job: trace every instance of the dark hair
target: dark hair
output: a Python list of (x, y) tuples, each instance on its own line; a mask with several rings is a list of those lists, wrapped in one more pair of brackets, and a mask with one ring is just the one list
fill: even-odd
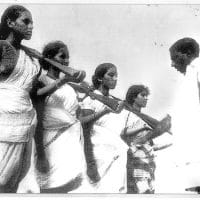
[[(53, 41), (51, 42), (50, 42), (46, 45), (44, 47), (42, 53), (43, 57), (51, 59), (55, 57), (55, 56), (59, 51), (60, 49), (65, 48), (67, 49), (67, 57), (69, 57), (69, 54), (67, 45), (65, 44), (61, 41)], [(49, 64), (45, 61), (43, 59), (38, 61), (40, 62), (40, 63), (42, 67), (46, 70), (48, 70), (49, 66)]]
[(174, 67), (180, 72), (184, 74), (185, 74), (187, 66), (188, 65), (189, 65), (194, 58), (199, 57), (199, 45), (194, 39), (190, 38), (182, 38), (174, 43), (170, 48), (169, 50), (170, 52), (170, 56), (173, 63), (172, 67)]
[(7, 22), (8, 24), (8, 19), (12, 20), (10, 21), (15, 21), (21, 14), (22, 13), (26, 11), (27, 11), (29, 10), (24, 7), (20, 5), (13, 5), (11, 6), (10, 6), (6, 9), (1, 17), (0, 30), (0, 38), (1, 40), (5, 40), (9, 34), (10, 32), (10, 27), (9, 29)]
[(116, 66), (114, 64), (110, 63), (105, 63), (98, 65), (93, 76), (92, 77), (93, 87), (96, 89), (98, 89), (101, 84), (101, 82), (104, 76), (108, 70), (112, 68), (116, 68)]
[(130, 86), (126, 94), (126, 102), (131, 105), (133, 104), (139, 93), (143, 92), (143, 91), (147, 92), (147, 95), (151, 94), (150, 93), (149, 88), (143, 85), (133, 85), (131, 86)]

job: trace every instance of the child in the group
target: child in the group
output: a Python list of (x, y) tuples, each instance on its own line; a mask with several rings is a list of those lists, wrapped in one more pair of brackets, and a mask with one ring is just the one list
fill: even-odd
[[(154, 158), (153, 143), (153, 139), (159, 136), (170, 129), (170, 117), (168, 116), (161, 121), (154, 129), (145, 122), (140, 116), (134, 113), (140, 113), (142, 108), (146, 107), (147, 102), (149, 93), (148, 87), (141, 85), (132, 85), (128, 90), (126, 96), (126, 101), (127, 105), (131, 108), (127, 116), (125, 128), (121, 136), (126, 141), (129, 146), (127, 162), (127, 193), (150, 193), (148, 194), (154, 193), (155, 188), (154, 187), (154, 179), (155, 179), (154, 175), (156, 166), (155, 163)], [(133, 110), (133, 112), (130, 111)]]

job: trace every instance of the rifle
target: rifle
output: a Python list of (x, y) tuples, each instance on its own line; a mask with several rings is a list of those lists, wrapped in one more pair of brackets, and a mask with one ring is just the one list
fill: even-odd
[(50, 64), (54, 67), (58, 69), (62, 72), (67, 75), (69, 75), (75, 78), (76, 80), (74, 81), (79, 82), (83, 81), (86, 75), (86, 72), (82, 70), (77, 70), (68, 66), (62, 64), (58, 62), (48, 58), (44, 57), (43, 56), (41, 53), (34, 49), (27, 47), (23, 45), (21, 45), (21, 49), (25, 51), (28, 55), (35, 58), (39, 60), (43, 60)]
[[(132, 112), (138, 116), (144, 121), (153, 129), (155, 129), (157, 126), (159, 122), (158, 120), (144, 113), (135, 111), (128, 103), (125, 103), (125, 109), (129, 110), (128, 111)], [(172, 135), (172, 132), (170, 131), (166, 131), (171, 135)]]
[(93, 99), (95, 100), (95, 99), (101, 102), (112, 109), (112, 110), (116, 111), (120, 104), (120, 102), (116, 100), (109, 98), (109, 97), (98, 94), (95, 93), (89, 84), (85, 82), (81, 82), (80, 84), (77, 84), (69, 82), (68, 84), (74, 88), (76, 90), (81, 93), (84, 93), (89, 96)]
[[(112, 98), (98, 94), (94, 93), (93, 90), (89, 84), (85, 82), (80, 83), (82, 84), (68, 83), (70, 85), (76, 90), (82, 93), (87, 93), (85, 94), (89, 96), (93, 99), (95, 99), (101, 102), (112, 109), (112, 110), (116, 111), (122, 103), (125, 109), (135, 114), (141, 118), (143, 120), (153, 129), (155, 129), (157, 126), (159, 122), (158, 120), (153, 118), (148, 115), (141, 112), (138, 112), (133, 109), (126, 101), (121, 100), (117, 98)], [(168, 133), (172, 135), (173, 134), (169, 131), (167, 131)]]

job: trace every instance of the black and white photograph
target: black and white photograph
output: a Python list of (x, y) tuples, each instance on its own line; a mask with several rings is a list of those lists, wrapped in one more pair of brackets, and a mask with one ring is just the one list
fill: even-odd
[(15, 1), (0, 4), (0, 143), (0, 195), (11, 194), (19, 195), (26, 194), (61, 194), (67, 197), (71, 195), (115, 195), (122, 194), (126, 197), (169, 195), (197, 196), (200, 192), (200, 61), (199, 53), (200, 37), (200, 4), (174, 4), (144, 3), (140, 4), (132, 3), (121, 4), (113, 3), (25, 3)]

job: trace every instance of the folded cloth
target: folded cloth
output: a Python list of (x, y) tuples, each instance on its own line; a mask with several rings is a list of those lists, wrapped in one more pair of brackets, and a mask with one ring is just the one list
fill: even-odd
[(30, 137), (30, 135), (33, 131), (31, 130), (34, 129), (36, 124), (36, 113), (34, 108), (33, 107), (28, 93), (24, 90), (14, 86), (15, 85), (11, 85), (4, 83), (0, 83), (0, 94), (1, 98), (0, 111), (0, 127), (1, 131), (0, 138), (0, 142), (25, 142), (29, 141)]

